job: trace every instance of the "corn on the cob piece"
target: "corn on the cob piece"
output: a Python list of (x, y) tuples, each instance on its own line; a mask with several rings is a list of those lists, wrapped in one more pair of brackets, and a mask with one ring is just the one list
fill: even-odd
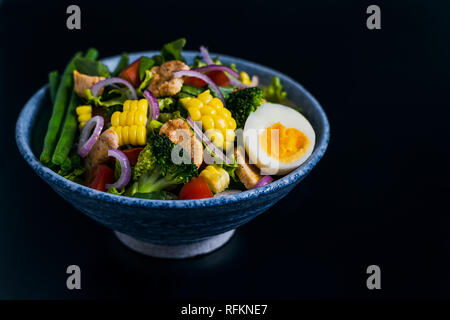
[(82, 106), (78, 106), (76, 109), (76, 113), (78, 117), (79, 127), (81, 129), (83, 128), (87, 121), (91, 119), (92, 115), (92, 107), (89, 105), (84, 105)]
[(229, 185), (230, 181), (230, 177), (227, 171), (219, 166), (215, 164), (211, 165), (208, 165), (200, 174), (204, 179), (213, 193), (218, 193), (224, 191)]
[(111, 118), (111, 127), (115, 130), (119, 137), (119, 144), (120, 146), (128, 144), (135, 145), (146, 145), (146, 136), (147, 130), (146, 130), (148, 106), (148, 102), (145, 98), (140, 100), (126, 100), (124, 103), (122, 112), (118, 111), (114, 112)]
[(119, 146), (130, 144), (131, 145), (146, 145), (146, 135), (147, 131), (145, 125), (133, 125), (129, 126), (115, 126), (111, 128), (118, 134), (119, 140)]

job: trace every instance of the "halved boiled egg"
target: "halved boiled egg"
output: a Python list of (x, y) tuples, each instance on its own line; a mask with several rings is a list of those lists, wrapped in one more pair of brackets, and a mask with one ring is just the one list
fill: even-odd
[(300, 166), (311, 154), (314, 148), (315, 142), (315, 133), (311, 125), (304, 116), (294, 109), (280, 104), (264, 103), (254, 112), (250, 114), (245, 123), (243, 135), (245, 147), (251, 163), (260, 168), (263, 174), (276, 175), (286, 174)]

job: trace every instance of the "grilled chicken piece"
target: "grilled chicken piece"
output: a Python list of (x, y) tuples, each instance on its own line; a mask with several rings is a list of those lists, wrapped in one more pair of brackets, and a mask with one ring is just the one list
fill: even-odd
[(85, 166), (87, 170), (87, 179), (88, 185), (94, 179), (98, 166), (108, 161), (108, 149), (117, 149), (119, 146), (119, 138), (116, 132), (111, 128), (103, 132), (93, 146), (85, 159)]
[(151, 69), (152, 75), (152, 79), (147, 89), (152, 92), (155, 97), (168, 96), (172, 96), (180, 92), (183, 85), (184, 80), (181, 78), (174, 78), (172, 74), (176, 71), (185, 70), (189, 70), (189, 67), (185, 63), (176, 60), (172, 60), (165, 63), (160, 66), (156, 66)]
[(238, 146), (235, 150), (235, 154), (236, 160), (238, 164), (238, 168), (236, 169), (236, 173), (241, 181), (247, 189), (252, 189), (258, 182), (263, 176), (260, 175), (260, 171), (255, 165), (249, 164), (247, 159), (245, 155), (245, 151), (242, 146)]
[[(95, 84), (100, 81), (105, 80), (105, 77), (94, 76), (90, 76), (83, 74), (80, 73), (76, 70), (73, 71), (74, 81), (74, 91), (80, 96), (86, 99), (88, 99), (86, 95), (85, 90), (91, 88), (91, 86)], [(103, 89), (101, 89), (99, 93), (101, 95), (103, 91)]]
[(194, 164), (199, 168), (202, 163), (203, 159), (203, 146), (201, 141), (194, 135), (186, 121), (180, 118), (170, 120), (163, 124), (161, 128), (159, 133), (167, 135), (172, 142), (181, 146), (185, 151), (189, 153)]

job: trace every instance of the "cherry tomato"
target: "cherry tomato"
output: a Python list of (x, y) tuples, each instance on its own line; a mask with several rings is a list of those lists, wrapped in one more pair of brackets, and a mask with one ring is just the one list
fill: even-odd
[(226, 75), (223, 71), (215, 70), (217, 71), (211, 71), (207, 73), (207, 74), (216, 85), (220, 86), (225, 87), (229, 86), (230, 82), (229, 78)]
[(93, 181), (89, 186), (90, 188), (106, 192), (106, 184), (109, 184), (114, 183), (114, 172), (111, 168), (104, 164), (99, 166), (96, 172), (96, 175)]
[(138, 59), (135, 61), (120, 72), (119, 77), (126, 80), (131, 83), (134, 87), (138, 87), (140, 85), (139, 68), (140, 63), (140, 59)]
[[(229, 79), (223, 71), (218, 70), (216, 71), (211, 71), (205, 74), (217, 85), (220, 86), (225, 87), (229, 86), (230, 82)], [(198, 78), (192, 77), (186, 77), (184, 81), (184, 83), (190, 85), (198, 87), (202, 87), (206, 86), (206, 82)]]
[(138, 160), (138, 157), (143, 148), (133, 148), (131, 149), (126, 149), (121, 151), (127, 156), (127, 157), (131, 165), (135, 166)]
[(194, 199), (209, 198), (213, 197), (213, 195), (207, 184), (203, 178), (202, 177), (198, 177), (196, 178), (192, 178), (188, 183), (184, 185), (180, 191), (179, 195), (179, 199), (182, 200)]
[(206, 85), (206, 82), (198, 78), (192, 77), (186, 77), (184, 81), (184, 83), (190, 85), (198, 87), (202, 87)]

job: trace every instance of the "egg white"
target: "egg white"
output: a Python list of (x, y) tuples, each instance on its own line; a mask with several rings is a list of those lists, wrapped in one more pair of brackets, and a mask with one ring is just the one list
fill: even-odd
[[(264, 103), (254, 112), (250, 114), (245, 123), (243, 137), (245, 146), (250, 162), (260, 168), (263, 174), (276, 175), (284, 175), (297, 168), (308, 159), (314, 149), (316, 139), (314, 130), (308, 120), (300, 113), (294, 109), (280, 104), (268, 103)], [(279, 122), (287, 128), (294, 128), (304, 133), (310, 141), (310, 146), (303, 156), (292, 162), (288, 163), (277, 160), (268, 155), (263, 149), (259, 142), (259, 136), (268, 128)]]

